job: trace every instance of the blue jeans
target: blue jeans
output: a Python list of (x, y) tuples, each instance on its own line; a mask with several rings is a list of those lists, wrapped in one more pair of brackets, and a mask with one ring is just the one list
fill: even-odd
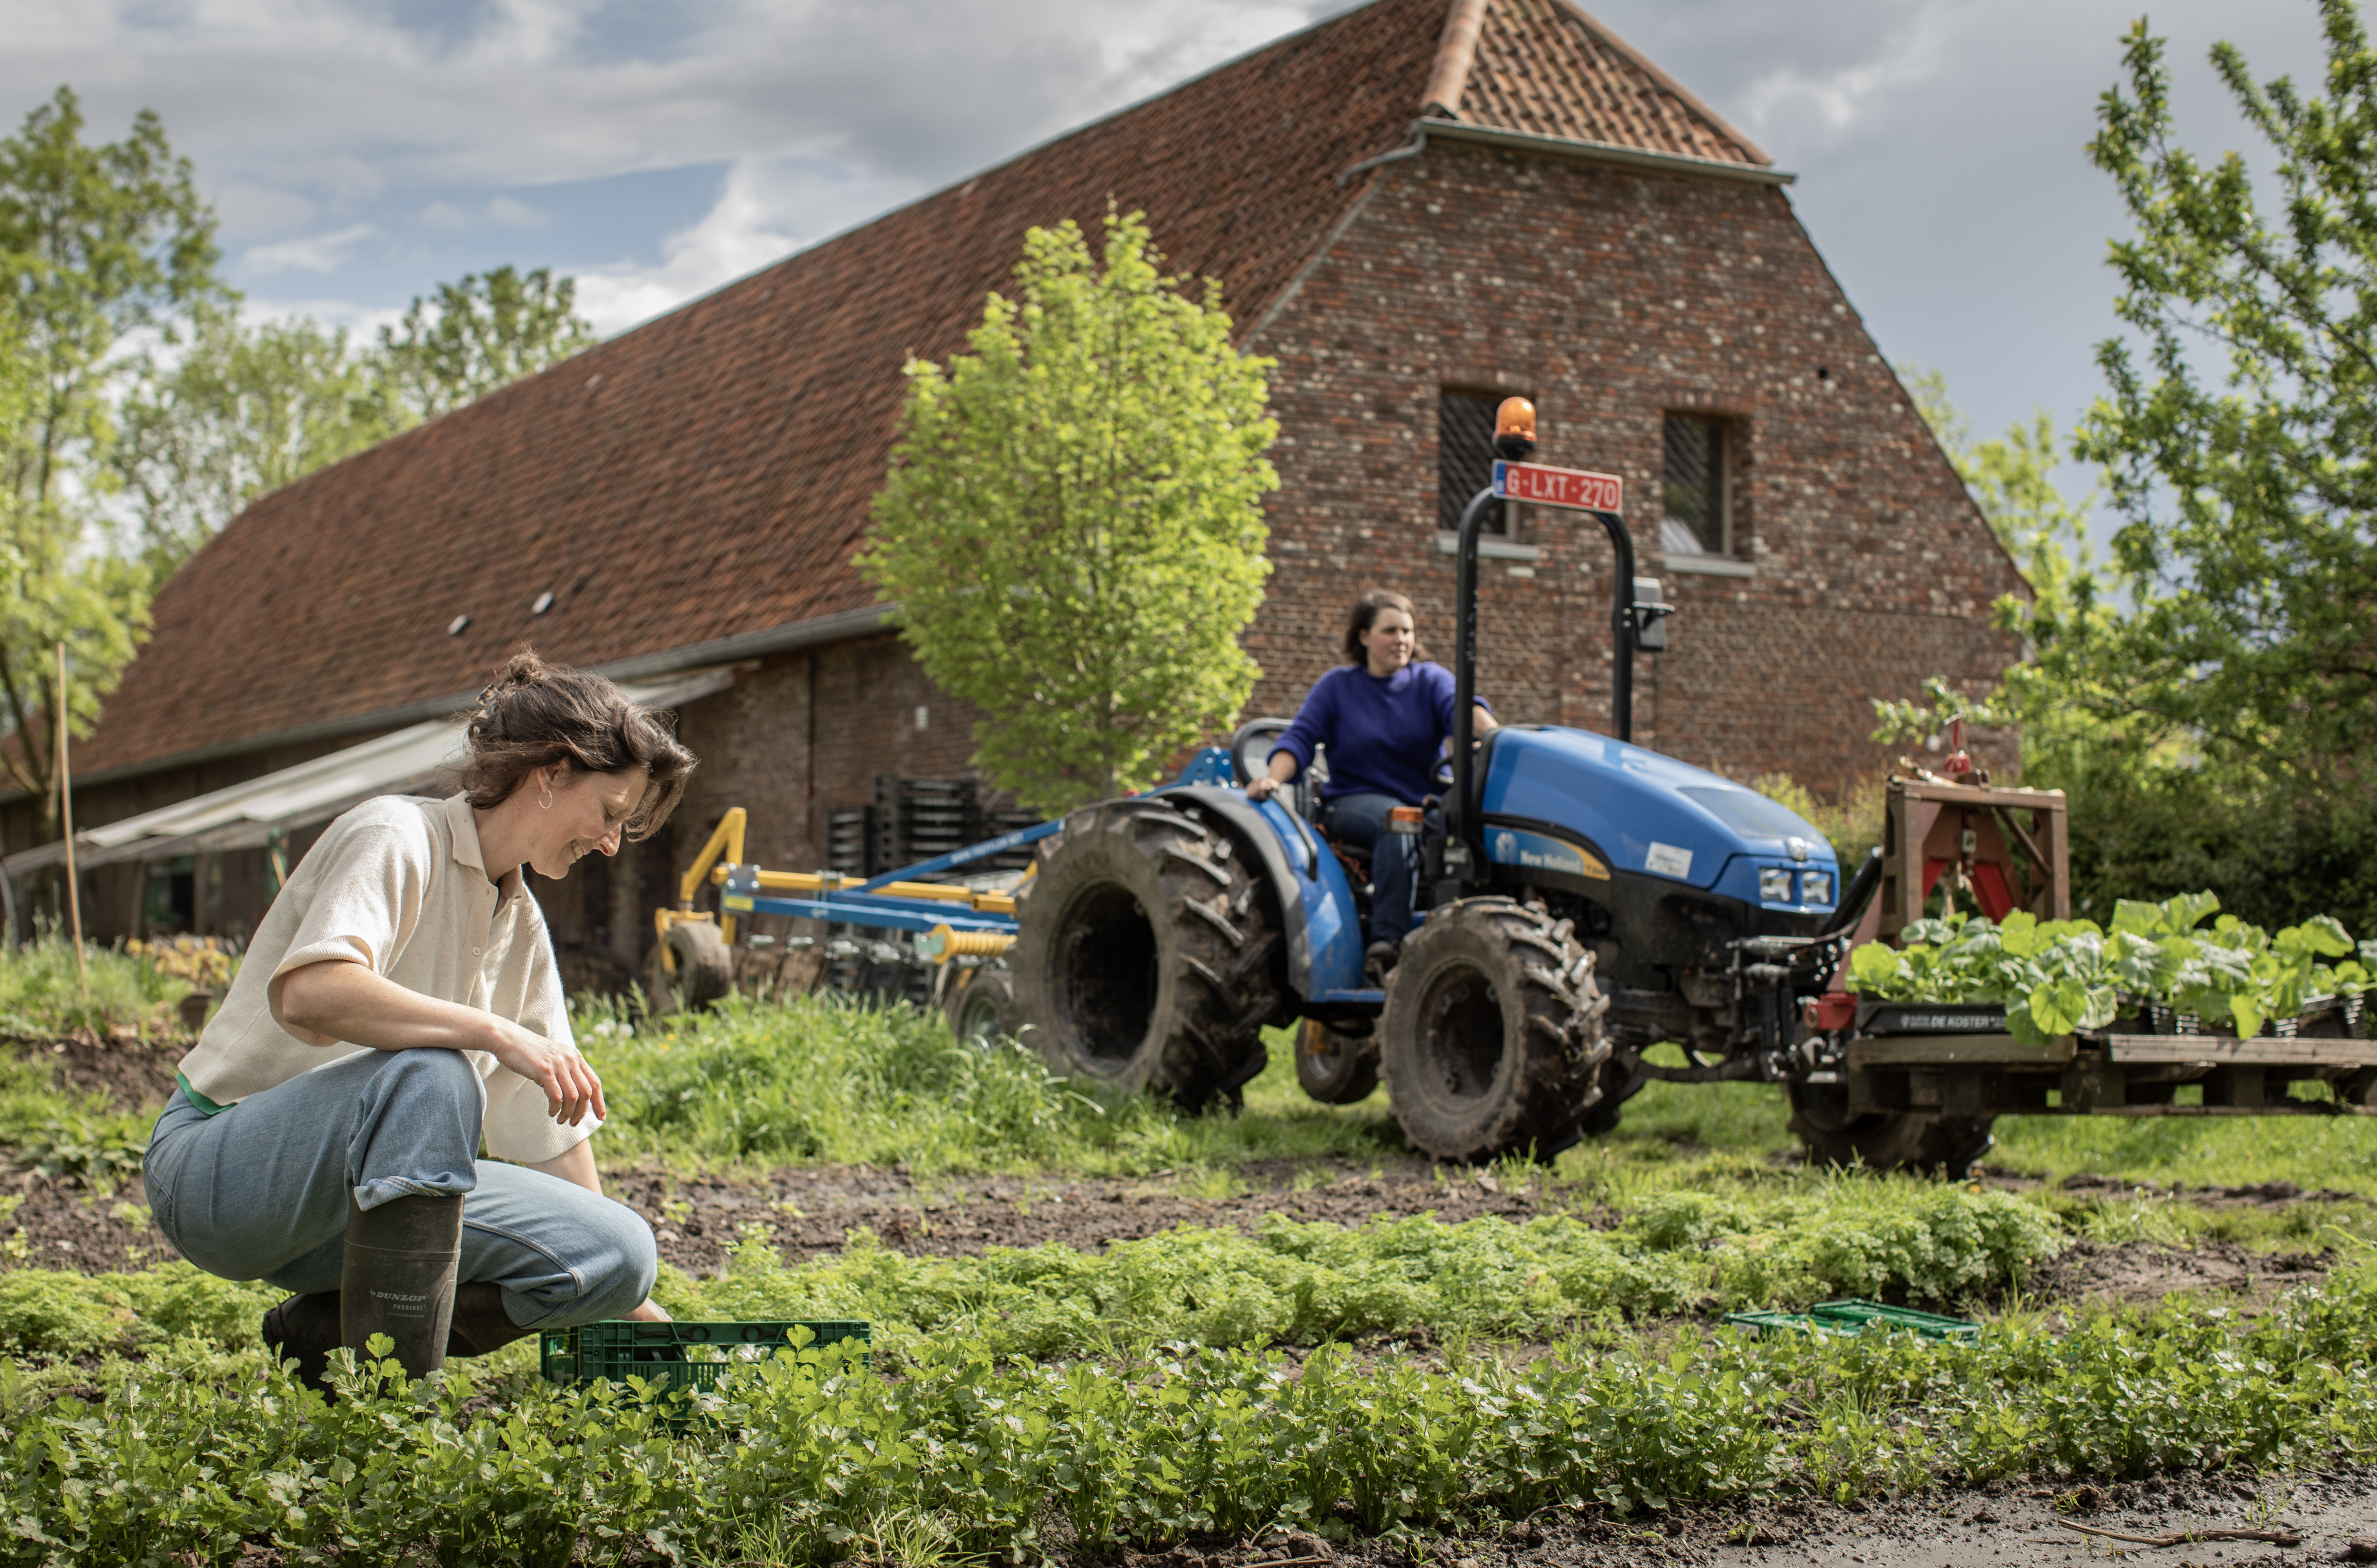
[(1392, 834), (1386, 829), (1390, 812), (1409, 803), (1381, 792), (1356, 792), (1333, 797), (1323, 802), (1322, 825), (1334, 837), (1355, 847), (1371, 851), (1370, 943), (1401, 944), (1414, 923), (1414, 895), (1422, 839), (1418, 834)]
[(471, 1062), (452, 1050), (362, 1051), (207, 1116), (177, 1089), (156, 1124), (144, 1166), (143, 1182), (156, 1223), (168, 1241), (196, 1266), (223, 1278), (257, 1279), (298, 1294), (340, 1289), (350, 1189), (365, 1210), (407, 1194), (466, 1194), (458, 1283), (496, 1282), (507, 1313), (520, 1328), (566, 1327), (620, 1316), (646, 1301), (657, 1274), (656, 1246), (651, 1227), (629, 1208), (555, 1176), (476, 1157), (484, 1106), (484, 1089)]

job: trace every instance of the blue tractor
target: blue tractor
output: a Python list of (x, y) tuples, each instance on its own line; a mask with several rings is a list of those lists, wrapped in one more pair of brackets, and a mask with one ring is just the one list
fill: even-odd
[[(1264, 1028), (1296, 1024), (1298, 1080), (1318, 1099), (1349, 1103), (1387, 1081), (1393, 1112), (1414, 1147), (1449, 1161), (1551, 1154), (1616, 1126), (1623, 1102), (1652, 1079), (1754, 1079), (1789, 1085), (1803, 1122), (1827, 1114), (1800, 1087), (1812, 1076), (1803, 1010), (1827, 985), (1881, 872), (1875, 859), (1845, 888), (1833, 847), (1805, 820), (1740, 784), (1630, 743), (1632, 654), (1666, 646), (1656, 583), (1637, 580), (1615, 479), (1532, 465), (1532, 409), (1506, 403), (1493, 482), (1469, 504), (1459, 533), (1455, 647), (1458, 719), (1437, 827), (1422, 828), (1424, 915), (1380, 988), (1363, 973), (1366, 866), (1319, 834), (1313, 774), (1270, 802), (1249, 802), (1240, 783), (1260, 774), (1284, 720), (1255, 720), (1163, 790), (1077, 811), (1039, 844), (1033, 873), (1015, 894), (1016, 938), (1004, 956), (1021, 1034), (1069, 1077), (1120, 1094), (1158, 1091), (1193, 1107), (1231, 1099), (1265, 1064)], [(1522, 502), (1583, 509), (1600, 519), (1616, 550), (1614, 736), (1554, 726), (1511, 725), (1473, 742), (1478, 537), (1490, 507)], [(1889, 1147), (1920, 1162), (1923, 1128), (1893, 1125)], [(1643, 1060), (1660, 1041), (1682, 1047), (1683, 1066)]]

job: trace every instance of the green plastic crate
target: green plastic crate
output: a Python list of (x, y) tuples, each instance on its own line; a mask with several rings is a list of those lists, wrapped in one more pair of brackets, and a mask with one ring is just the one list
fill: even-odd
[(1803, 1333), (1811, 1335), (1854, 1333), (1855, 1328), (1820, 1323), (1806, 1314), (1770, 1311), (1751, 1311), (1726, 1314), (1724, 1320), (1727, 1324), (1750, 1329), (1761, 1334)]
[(1804, 1314), (1768, 1311), (1728, 1313), (1724, 1321), (1763, 1334), (1791, 1333), (1856, 1335), (1869, 1326), (1917, 1334), (1925, 1338), (1960, 1342), (1977, 1338), (1981, 1326), (1972, 1322), (1860, 1300), (1847, 1300), (1819, 1303)]
[(1826, 1324), (1858, 1332), (1870, 1325), (1917, 1334), (1929, 1339), (1965, 1341), (1978, 1338), (1981, 1326), (1974, 1322), (1860, 1300), (1845, 1300), (1818, 1303), (1810, 1310), (1810, 1316)]
[(622, 1384), (631, 1375), (673, 1392), (711, 1390), (726, 1372), (794, 1347), (796, 1329), (809, 1329), (812, 1347), (851, 1341), (871, 1347), (871, 1324), (863, 1320), (793, 1320), (757, 1322), (650, 1322), (610, 1320), (574, 1328), (543, 1332), (540, 1336), (541, 1368), (545, 1380), (565, 1384), (607, 1379)]

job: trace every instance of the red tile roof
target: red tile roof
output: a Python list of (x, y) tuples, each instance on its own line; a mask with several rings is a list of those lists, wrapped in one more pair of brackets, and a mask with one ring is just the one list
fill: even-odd
[(902, 393), (902, 361), (959, 350), (986, 292), (1007, 282), (1027, 228), (1073, 218), (1093, 231), (1109, 199), (1144, 211), (1176, 268), (1219, 279), (1241, 324), (1260, 319), (1364, 187), (1339, 173), (1404, 141), (1434, 83), (1458, 94), (1461, 119), (1482, 125), (1738, 162), (1762, 162), (1755, 148), (1564, 0), (1372, 1), (775, 265), (551, 369), (259, 500), (187, 564), (158, 597), (154, 634), (75, 760), (86, 777), (387, 711), (472, 688), (503, 653), (527, 638), (562, 662), (605, 663), (854, 610), (872, 597), (847, 564), (863, 533)]
[(1652, 63), (1569, 0), (1495, 0), (1486, 7), (1463, 90), (1456, 106), (1462, 120), (1540, 135), (1726, 162), (1763, 165), (1770, 161), (1762, 151)]

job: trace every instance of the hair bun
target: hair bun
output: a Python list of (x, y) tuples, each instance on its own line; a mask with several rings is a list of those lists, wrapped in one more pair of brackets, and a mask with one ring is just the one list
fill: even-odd
[(509, 657), (490, 690), (498, 692), (515, 690), (532, 684), (547, 674), (549, 669), (532, 648), (524, 648)]

